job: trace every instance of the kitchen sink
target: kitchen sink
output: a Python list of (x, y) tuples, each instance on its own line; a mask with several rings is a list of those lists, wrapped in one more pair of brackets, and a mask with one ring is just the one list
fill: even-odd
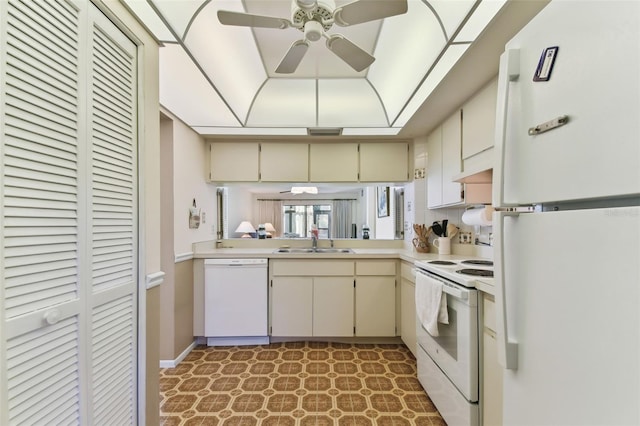
[(275, 249), (274, 253), (312, 253), (310, 254), (317, 253), (354, 253), (352, 249), (344, 248), (280, 248), (276, 250)]

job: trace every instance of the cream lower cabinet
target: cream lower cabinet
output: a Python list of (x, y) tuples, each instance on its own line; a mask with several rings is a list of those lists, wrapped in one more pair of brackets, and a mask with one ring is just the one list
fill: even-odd
[(482, 409), (483, 425), (497, 426), (502, 425), (503, 370), (498, 362), (497, 345), (495, 326), (496, 321), (495, 314), (495, 304), (494, 297), (485, 293), (483, 296), (483, 310), (484, 314), (483, 331), (482, 337), (483, 341), (483, 360), (482, 367), (483, 371), (482, 390), (481, 396), (482, 400)]
[(354, 286), (352, 277), (314, 277), (313, 296), (313, 336), (353, 336), (354, 300)]
[(388, 336), (396, 336), (396, 261), (388, 260), (368, 260), (364, 261), (356, 261), (355, 316), (355, 336), (375, 336), (379, 337)]
[(313, 278), (309, 277), (278, 277), (271, 280), (271, 335), (276, 336), (309, 336), (313, 335)]
[(271, 336), (288, 337), (316, 336), (353, 337), (354, 317), (354, 261), (316, 260), (312, 261), (300, 260), (275, 260), (271, 262), (270, 306)]
[(416, 329), (415, 285), (415, 276), (413, 273), (413, 265), (409, 262), (401, 262), (401, 301), (400, 305), (401, 313), (400, 317), (401, 327), (401, 339), (414, 355), (417, 356), (416, 350), (417, 346)]

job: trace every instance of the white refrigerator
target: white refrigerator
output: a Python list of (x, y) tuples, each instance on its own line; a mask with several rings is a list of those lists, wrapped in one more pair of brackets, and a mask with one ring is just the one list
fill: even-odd
[(500, 62), (495, 150), (498, 158), (494, 170), (493, 203), (497, 210), (493, 217), (495, 274), (499, 360), (504, 369), (504, 425), (640, 425), (640, 1), (576, 1), (554, 0), (507, 44)]

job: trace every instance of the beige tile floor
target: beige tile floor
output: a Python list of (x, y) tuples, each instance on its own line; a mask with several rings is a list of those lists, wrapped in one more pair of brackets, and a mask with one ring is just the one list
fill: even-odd
[(160, 383), (161, 393), (161, 425), (281, 425), (446, 425), (417, 380), (415, 358), (404, 345), (372, 345), (313, 342), (295, 342), (256, 346), (230, 347), (197, 347), (174, 369), (161, 369)]

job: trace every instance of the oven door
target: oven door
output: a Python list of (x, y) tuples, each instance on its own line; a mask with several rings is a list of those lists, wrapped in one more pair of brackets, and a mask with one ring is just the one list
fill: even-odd
[(479, 375), (478, 356), (479, 352), (478, 335), (478, 323), (477, 290), (464, 287), (420, 269), (416, 269), (416, 285), (420, 285), (418, 280), (437, 280), (443, 284), (443, 292), (447, 298), (447, 308), (449, 319), (449, 324), (438, 323), (438, 330), (439, 336), (435, 337), (429, 334), (418, 319), (416, 326), (418, 343), (469, 402), (478, 402)]

